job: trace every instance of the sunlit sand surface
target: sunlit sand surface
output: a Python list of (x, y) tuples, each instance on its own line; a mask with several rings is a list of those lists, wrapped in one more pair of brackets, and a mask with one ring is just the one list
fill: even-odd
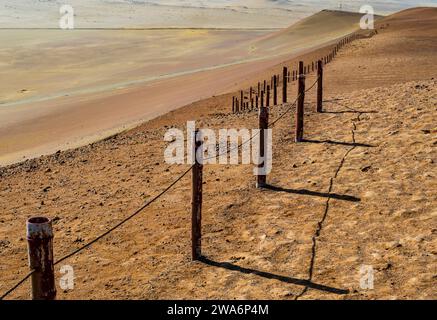
[(236, 82), (246, 79), (249, 75), (281, 62), (315, 47), (328, 43), (357, 29), (360, 18), (359, 14), (329, 11), (324, 11), (281, 31), (263, 30), (211, 30), (207, 29), (119, 30), (0, 30), (0, 38), (4, 45), (0, 50), (1, 71), (0, 96), (0, 165), (85, 144), (115, 133), (194, 101), (232, 89)]

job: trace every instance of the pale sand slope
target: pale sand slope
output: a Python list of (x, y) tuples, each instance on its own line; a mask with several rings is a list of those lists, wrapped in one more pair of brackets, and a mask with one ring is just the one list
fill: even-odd
[[(5, 101), (0, 107), (0, 165), (87, 144), (187, 104), (228, 90), (237, 82), (268, 67), (273, 66), (293, 56), (349, 33), (357, 28), (360, 16), (356, 14), (325, 11), (266, 39), (258, 39), (261, 33), (256, 31), (172, 30), (148, 31), (78, 31), (63, 33), (59, 31), (32, 31), (28, 34), (21, 31), (11, 31), (20, 35), (17, 39), (10, 36), (8, 31), (2, 32), (12, 45), (0, 51), (7, 63), (1, 70), (1, 95)], [(321, 29), (323, 20), (326, 24)]]
[[(80, 28), (167, 28), (171, 27), (184, 28), (198, 27), (203, 28), (243, 28), (276, 27), (281, 28), (286, 27), (300, 19), (312, 14), (317, 11), (328, 7), (326, 3), (315, 6), (311, 3), (307, 6), (296, 6), (292, 4), (290, 9), (277, 3), (271, 3), (267, 0), (258, 1), (249, 0), (249, 6), (233, 1), (213, 7), (209, 1), (192, 5), (178, 1), (171, 3), (164, 3), (159, 0), (154, 3), (142, 3), (138, 1), (73, 0), (67, 2), (75, 9), (75, 27)], [(59, 9), (64, 4), (57, 1), (13, 0), (3, 0), (0, 4), (0, 23), (1, 27), (18, 28), (58, 28), (60, 16)]]
[[(388, 29), (380, 30), (376, 37), (360, 40), (343, 48), (339, 56), (325, 68), (327, 94), (324, 114), (313, 114), (314, 104), (308, 104), (305, 136), (314, 142), (293, 143), (294, 117), (287, 114), (274, 130), (274, 167), (267, 181), (284, 191), (256, 191), (250, 166), (205, 166), (203, 218), (203, 253), (213, 261), (225, 263), (214, 266), (190, 261), (190, 209), (191, 193), (189, 176), (139, 216), (80, 254), (64, 262), (74, 267), (76, 277), (75, 290), (68, 292), (58, 291), (59, 299), (181, 298), (326, 299), (403, 298), (436, 299), (436, 173), (435, 169), (437, 140), (435, 120), (437, 115), (437, 80), (428, 80), (437, 73), (436, 64), (424, 64), (430, 49), (435, 43), (436, 10), (413, 10), (393, 16)], [(165, 126), (185, 127), (185, 121), (196, 119), (199, 127), (224, 128), (257, 127), (257, 118), (254, 113), (235, 116), (229, 113), (229, 94), (201, 101), (165, 115), (138, 128), (102, 142), (2, 169), (0, 184), (0, 291), (4, 291), (27, 272), (25, 221), (30, 216), (45, 215), (55, 219), (55, 259), (63, 256), (112, 226), (159, 192), (187, 168), (163, 164)], [(358, 270), (362, 264), (374, 266), (375, 274), (375, 290), (364, 291), (359, 288)], [(30, 296), (27, 283), (10, 297), (21, 300)], [(309, 275), (311, 270), (312, 287), (301, 296)], [(313, 239), (320, 221), (322, 226), (313, 251)], [(348, 294), (340, 295), (331, 292), (333, 288), (350, 290)], [(382, 68), (390, 69), (390, 78), (379, 72)], [(386, 51), (396, 53), (396, 60), (386, 55)], [(273, 109), (272, 120), (282, 109)], [(315, 99), (313, 92), (307, 95), (308, 101)], [(413, 68), (410, 60), (422, 62)], [(362, 72), (363, 58), (366, 62), (366, 72)], [(289, 92), (295, 98), (295, 86)], [(328, 196), (331, 178), (333, 188)], [(313, 59), (309, 53), (304, 60)], [(56, 276), (61, 277), (58, 265)]]
[[(69, 0), (68, 4), (75, 9), (75, 28), (167, 28), (171, 27), (188, 28), (284, 28), (301, 19), (323, 9), (338, 9), (338, 1), (334, 0), (300, 1), (274, 1), (266, 0), (216, 1), (212, 0), (204, 1), (165, 1), (159, 0), (153, 1), (107, 0)], [(61, 16), (58, 9), (66, 2), (57, 1), (10, 0), (2, 0), (0, 4), (0, 26), (12, 28), (58, 28), (58, 22)], [(388, 14), (417, 4), (416, 0), (403, 0), (402, 2), (370, 1), (359, 0), (351, 3), (343, 2), (343, 9), (349, 11), (358, 11), (362, 4), (373, 5), (377, 13)]]

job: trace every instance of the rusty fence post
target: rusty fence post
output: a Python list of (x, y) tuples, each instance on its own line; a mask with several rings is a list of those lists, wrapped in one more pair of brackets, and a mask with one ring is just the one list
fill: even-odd
[(253, 109), (253, 96), (252, 87), (250, 87), (250, 91), (249, 95), (250, 105), (251, 109)]
[(266, 99), (266, 103), (265, 106), (268, 107), (270, 106), (270, 87), (271, 86), (267, 85)]
[(323, 112), (322, 108), (323, 94), (323, 65), (321, 60), (320, 59), (317, 63), (318, 68), (318, 77), (317, 96), (317, 112)]
[(32, 300), (54, 300), (56, 297), (56, 293), (53, 258), (53, 236), (52, 223), (50, 219), (43, 217), (35, 217), (28, 219), (27, 224), (28, 257), (30, 270), (35, 270), (31, 277), (32, 296)]
[(304, 68), (303, 63), (301, 60), (299, 63), (298, 87), (298, 104), (296, 110), (296, 124), (295, 141), (300, 143), (303, 139), (304, 114), (305, 89), (305, 75), (303, 74)]
[(282, 102), (285, 103), (287, 102), (287, 79), (289, 79), (288, 74), (289, 76), (289, 73), (287, 67), (283, 67), (283, 78), (282, 95)]
[[(262, 159), (264, 159), (264, 162), (267, 161), (263, 158), (265, 157), (265, 137), (266, 131), (268, 128), (268, 106), (264, 107), (263, 105), (259, 110), (259, 126), (260, 132), (259, 149), (259, 153), (258, 157), (260, 158), (258, 168), (259, 171), (260, 171), (262, 167), (263, 169), (264, 163), (260, 161)], [(261, 175), (258, 171), (257, 175), (256, 188), (262, 188), (266, 186), (266, 177), (265, 173)]]
[(276, 106), (277, 104), (277, 85), (278, 79), (276, 75), (274, 75), (273, 86), (273, 106)]
[(264, 105), (264, 94), (265, 96), (264, 91), (261, 91), (261, 94), (260, 99), (261, 97), (260, 102), (260, 107), (263, 107)]
[(192, 170), (192, 260), (199, 260), (201, 257), (201, 223), (202, 201), (202, 197), (203, 163), (202, 165), (203, 154), (201, 151), (202, 144), (199, 130), (196, 130), (194, 136), (194, 164)]
[(240, 111), (243, 111), (244, 109), (244, 94), (242, 90), (240, 91), (240, 95), (241, 103), (240, 101), (241, 106)]

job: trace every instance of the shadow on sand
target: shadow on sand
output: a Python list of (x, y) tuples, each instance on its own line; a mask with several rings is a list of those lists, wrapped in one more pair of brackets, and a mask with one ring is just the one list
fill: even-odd
[(279, 192), (283, 192), (302, 195), (314, 196), (318, 197), (329, 198), (346, 201), (356, 202), (360, 202), (362, 200), (361, 199), (353, 196), (331, 193), (326, 193), (314, 191), (303, 189), (289, 189), (271, 185), (268, 184), (263, 187), (266, 189)]
[(256, 270), (239, 266), (231, 263), (225, 262), (217, 262), (210, 259), (203, 256), (198, 260), (210, 266), (222, 268), (227, 270), (240, 272), (246, 274), (252, 274), (268, 279), (272, 279), (291, 284), (302, 286), (313, 289), (332, 293), (337, 294), (345, 294), (349, 293), (349, 290), (336, 288), (320, 284), (314, 283), (308, 280), (298, 279), (284, 276), (261, 271)]
[(376, 147), (376, 146), (368, 144), (360, 143), (355, 142), (355, 143), (350, 142), (346, 142), (329, 140), (319, 140), (303, 139), (302, 142), (312, 143), (321, 144), (325, 143), (329, 144), (340, 145), (358, 147)]

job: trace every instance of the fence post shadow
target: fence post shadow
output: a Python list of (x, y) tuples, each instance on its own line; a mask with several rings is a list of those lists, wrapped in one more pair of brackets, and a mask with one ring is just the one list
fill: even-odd
[(327, 198), (331, 198), (333, 199), (354, 202), (359, 202), (362, 200), (359, 198), (354, 196), (348, 195), (337, 194), (328, 192), (323, 192), (313, 191), (305, 189), (295, 189), (285, 188), (268, 184), (264, 186), (264, 188), (272, 191), (289, 193), (294, 194), (313, 196)]
[(204, 256), (201, 256), (198, 261), (210, 266), (217, 267), (246, 274), (251, 274), (259, 276), (268, 279), (272, 279), (280, 281), (285, 283), (292, 284), (321, 291), (342, 295), (347, 294), (351, 291), (346, 289), (342, 289), (320, 284), (315, 283), (309, 280), (295, 278), (284, 276), (262, 271), (257, 270), (243, 267), (227, 262), (220, 262), (214, 261)]
[(340, 145), (358, 147), (366, 147), (373, 148), (377, 146), (373, 145), (363, 143), (353, 142), (334, 141), (329, 139), (327, 140), (317, 140), (307, 139), (303, 139), (302, 143), (303, 142), (310, 143), (322, 144), (324, 143), (329, 144)]

